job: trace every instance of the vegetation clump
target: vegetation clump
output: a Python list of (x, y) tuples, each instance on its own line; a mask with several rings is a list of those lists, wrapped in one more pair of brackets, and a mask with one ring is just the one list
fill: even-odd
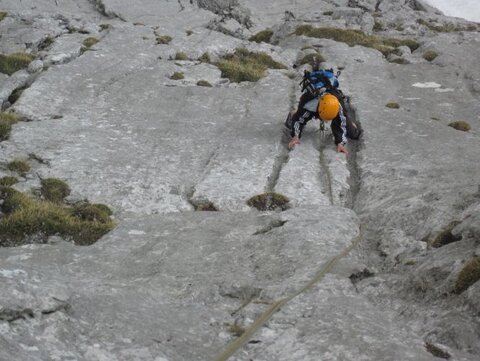
[(211, 63), (211, 59), (209, 54), (208, 52), (204, 52), (198, 59), (200, 62), (205, 63)]
[(6, 140), (9, 138), (13, 124), (17, 123), (19, 121), (18, 116), (12, 113), (8, 113), (2, 112), (0, 114), (0, 141)]
[(397, 57), (399, 58), (395, 58), (391, 60), (388, 61), (391, 63), (393, 63), (402, 65), (407, 64), (407, 60), (401, 57)]
[(297, 27), (295, 33), (297, 35), (303, 35), (311, 37), (331, 39), (336, 41), (343, 42), (351, 46), (358, 45), (372, 48), (378, 50), (385, 56), (386, 56), (393, 52), (398, 46), (408, 46), (412, 51), (416, 50), (419, 46), (418, 42), (413, 39), (382, 38), (377, 36), (366, 34), (360, 30), (332, 28), (327, 27), (315, 28), (310, 25), (304, 25)]
[(30, 54), (24, 53), (14, 53), (9, 55), (0, 54), (0, 72), (9, 75), (11, 75), (17, 71), (23, 69), (27, 68), (30, 63), (34, 60), (34, 56)]
[(462, 235), (453, 235), (452, 232), (453, 228), (459, 224), (458, 220), (453, 222), (452, 222), (447, 226), (439, 232), (436, 234), (434, 236), (429, 242), (430, 246), (434, 248), (438, 248), (454, 242), (459, 241), (462, 239)]
[(476, 256), (466, 263), (462, 270), (460, 272), (457, 278), (454, 288), (455, 293), (459, 294), (463, 292), (479, 280), (480, 280), (480, 256)]
[(2, 186), (9, 187), (17, 183), (18, 183), (18, 179), (16, 177), (10, 176), (5, 176), (1, 178), (0, 179), (0, 186)]
[(274, 33), (272, 30), (267, 29), (262, 31), (261, 31), (254, 35), (249, 38), (250, 41), (253, 41), (259, 43), (263, 42), (270, 43), (272, 37)]
[(15, 89), (8, 98), (9, 103), (12, 104), (12, 105), (16, 103), (22, 94), (23, 92), (26, 88), (25, 87), (21, 87), (16, 89)]
[(373, 31), (382, 31), (384, 29), (384, 25), (379, 21), (375, 19), (373, 29)]
[(86, 50), (90, 48), (94, 45), (98, 43), (100, 41), (97, 38), (93, 37), (88, 37), (83, 41), (83, 45), (86, 49)]
[(231, 334), (237, 337), (239, 337), (243, 335), (245, 333), (246, 329), (236, 323), (229, 325), (228, 330)]
[(457, 130), (462, 131), (468, 132), (471, 128), (470, 124), (468, 122), (461, 120), (459, 121), (455, 121), (448, 124), (448, 126), (449, 126)]
[(268, 192), (262, 194), (256, 195), (250, 198), (247, 202), (248, 205), (257, 209), (261, 211), (273, 211), (279, 209), (283, 211), (289, 208), (289, 199), (283, 195), (278, 193), (272, 192)]
[(423, 53), (422, 57), (426, 60), (430, 62), (434, 60), (439, 54), (436, 51), (432, 50), (427, 50), (427, 51)]
[(62, 204), (36, 199), (25, 194), (17, 191), (12, 188), (2, 186), (0, 189), (0, 198), (3, 202), (1, 206), (1, 210), (5, 215), (0, 220), (0, 246), (17, 246), (29, 242), (28, 238), (34, 237), (44, 243), (49, 236), (56, 235), (72, 240), (79, 245), (88, 245), (92, 244), (114, 227), (114, 222), (108, 217), (85, 219), (81, 216), (79, 216), (70, 208)]
[(6, 12), (0, 11), (0, 21), (2, 21), (8, 14)]
[(157, 44), (168, 44), (174, 39), (170, 36), (166, 35), (161, 35), (163, 36), (157, 36), (156, 40), (157, 42)]
[(184, 79), (184, 73), (182, 72), (174, 72), (170, 77), (170, 79), (175, 80), (180, 80)]
[(466, 28), (461, 27), (452, 23), (450, 23), (439, 25), (432, 24), (432, 23), (421, 18), (420, 18), (416, 20), (417, 23), (426, 27), (430, 30), (432, 31), (439, 32), (448, 32), (467, 31), (476, 30), (476, 27), (469, 26)]
[(28, 173), (31, 167), (30, 166), (29, 162), (26, 160), (21, 159), (17, 159), (9, 163), (7, 166), (10, 171), (16, 172), (22, 176), (23, 177)]
[(210, 87), (212, 87), (212, 84), (209, 82), (205, 80), (200, 80), (197, 82), (197, 86)]
[(53, 178), (46, 178), (41, 180), (41, 188), (40, 192), (44, 199), (56, 203), (60, 203), (64, 201), (64, 199), (71, 193), (69, 186), (63, 181), (59, 179)]
[(267, 68), (276, 69), (286, 69), (286, 66), (273, 60), (269, 55), (263, 52), (258, 53), (252, 52), (244, 48), (240, 48), (235, 51), (235, 53), (225, 55), (221, 61), (217, 65), (221, 71), (221, 76), (229, 79), (233, 82), (251, 81), (253, 82), (257, 81), (263, 77)]
[(300, 60), (299, 65), (309, 64), (313, 64), (318, 63), (325, 62), (325, 58), (318, 52), (314, 53), (311, 53), (306, 55)]
[(87, 202), (77, 204), (73, 207), (72, 212), (73, 215), (78, 218), (85, 221), (97, 222), (104, 223), (108, 223), (112, 214), (110, 208), (105, 205), (101, 204), (91, 204)]
[(177, 60), (183, 61), (184, 60), (188, 60), (188, 57), (186, 53), (182, 52), (177, 52), (174, 59)]
[(191, 30), (186, 30), (186, 34), (187, 36), (191, 36), (194, 32)]
[(202, 199), (198, 199), (200, 200), (191, 200), (190, 202), (194, 208), (195, 211), (218, 211), (218, 209), (211, 201)]
[(398, 103), (394, 102), (390, 102), (386, 104), (387, 109), (388, 108), (395, 109), (399, 109), (400, 107), (400, 105)]

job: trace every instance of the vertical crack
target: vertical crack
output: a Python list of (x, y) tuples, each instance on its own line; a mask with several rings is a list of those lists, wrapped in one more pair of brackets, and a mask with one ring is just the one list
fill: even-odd
[(318, 150), (319, 152), (319, 160), (321, 172), (322, 185), (323, 185), (328, 196), (331, 205), (334, 205), (334, 200), (332, 186), (332, 177), (330, 169), (327, 164), (325, 158), (324, 149), (325, 151), (325, 137), (323, 137), (323, 133), (321, 130), (320, 135), (320, 142)]
[[(282, 134), (279, 147), (280, 147), (279, 153), (275, 159), (272, 171), (270, 175), (267, 179), (267, 183), (265, 189), (266, 192), (274, 192), (276, 186), (283, 168), (288, 162), (289, 158), (289, 151), (287, 146), (290, 137), (286, 128)], [(289, 111), (295, 108), (296, 96), (295, 97), (296, 87), (296, 82), (292, 78), (292, 85), (290, 91), (289, 102), (290, 104)]]

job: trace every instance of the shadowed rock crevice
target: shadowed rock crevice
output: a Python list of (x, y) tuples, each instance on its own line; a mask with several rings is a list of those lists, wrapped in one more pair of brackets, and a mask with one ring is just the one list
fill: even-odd
[(98, 12), (99, 14), (103, 16), (111, 19), (116, 18), (124, 22), (128, 21), (120, 15), (110, 10), (107, 10), (106, 5), (105, 7), (104, 1), (100, 0), (89, 0)]
[(25, 320), (30, 319), (34, 317), (34, 313), (32, 309), (28, 308), (22, 309), (18, 309), (0, 308), (0, 320), (2, 321), (13, 322), (20, 319), (24, 319)]
[(322, 180), (323, 191), (327, 194), (331, 205), (334, 205), (334, 199), (332, 185), (332, 176), (331, 171), (326, 161), (324, 152), (326, 147), (326, 141), (328, 141), (321, 130), (319, 136), (320, 139), (318, 148), (319, 156), (319, 161), (321, 173), (320, 176)]

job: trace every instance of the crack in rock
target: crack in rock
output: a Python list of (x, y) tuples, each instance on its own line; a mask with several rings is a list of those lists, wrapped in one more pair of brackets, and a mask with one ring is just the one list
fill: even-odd
[(266, 226), (255, 232), (253, 235), (258, 235), (265, 234), (276, 228), (279, 228), (285, 225), (288, 221), (278, 219), (272, 221)]
[(32, 309), (28, 308), (22, 309), (16, 309), (0, 308), (0, 320), (3, 321), (12, 322), (19, 319), (25, 319), (23, 320), (29, 319), (34, 317), (34, 313), (33, 313)]
[(96, 10), (103, 16), (111, 19), (116, 18), (124, 22), (127, 22), (127, 20), (118, 14), (110, 10), (107, 10), (105, 5), (102, 0), (89, 0), (95, 7)]

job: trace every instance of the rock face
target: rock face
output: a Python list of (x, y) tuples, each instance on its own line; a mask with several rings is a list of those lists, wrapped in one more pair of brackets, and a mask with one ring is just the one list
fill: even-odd
[[(0, 143), (0, 177), (17, 175), (6, 166), (13, 159), (30, 158), (33, 167), (13, 188), (34, 193), (43, 177), (66, 179), (72, 191), (69, 202), (85, 198), (112, 206), (118, 227), (91, 247), (80, 247), (53, 236), (48, 243), (0, 249), (0, 360), (212, 360), (230, 348), (229, 344), (283, 300), (287, 300), (230, 357), (235, 360), (433, 360), (439, 357), (476, 361), (480, 352), (480, 283), (474, 278), (462, 289), (458, 282), (465, 265), (480, 254), (479, 80), (480, 25), (447, 17), (420, 1), (255, 1), (245, 0), (151, 1), (102, 0), (32, 1), (3, 0), (0, 10), (7, 13), (1, 24), (0, 53), (28, 52), (36, 58), (27, 68), (8, 75), (0, 74), (0, 101), (4, 110), (14, 111), (25, 120), (14, 125), (9, 139)], [(302, 71), (309, 66), (291, 67), (313, 48), (327, 60), (322, 65), (342, 68), (341, 87), (351, 98), (365, 132), (360, 142), (350, 141), (348, 158), (337, 152), (329, 129), (320, 132), (314, 120), (307, 125), (300, 145), (288, 152), (289, 135), (282, 128), (287, 112), (296, 107)], [(259, 82), (230, 83), (216, 65), (222, 56), (242, 47), (269, 55), (287, 69), (269, 70)], [(387, 57), (373, 48), (328, 39), (294, 35), (296, 27), (302, 25), (361, 30), (367, 35), (416, 40), (418, 48), (399, 47)], [(290, 198), (289, 211), (260, 213), (245, 202), (256, 194), (276, 191)], [(268, 28), (273, 32), (270, 43), (249, 42), (248, 37)], [(456, 120), (468, 121), (472, 130), (464, 133), (447, 125)], [(209, 201), (219, 212), (195, 212), (194, 205)], [(439, 55), (430, 62), (423, 57), (428, 49)], [(334, 265), (322, 279), (315, 279), (325, 266)], [(197, 60), (208, 52), (211, 62)], [(183, 73), (183, 78), (174, 81), (173, 73)], [(206, 80), (212, 87), (196, 86)], [(23, 90), (18, 100), (11, 94)]]

